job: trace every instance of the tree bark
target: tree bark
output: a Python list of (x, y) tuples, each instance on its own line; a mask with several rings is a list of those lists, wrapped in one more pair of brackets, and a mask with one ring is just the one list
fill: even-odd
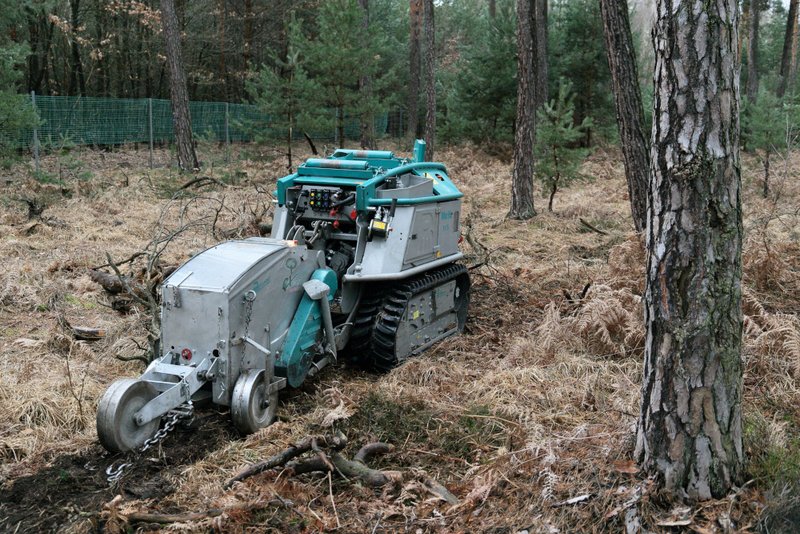
[(535, 34), (535, 66), (536, 80), (535, 78), (536, 106), (537, 110), (549, 100), (548, 74), (549, 70), (548, 65), (548, 0), (535, 0), (535, 26), (534, 30)]
[(409, 75), (408, 98), (408, 135), (413, 139), (417, 137), (419, 132), (419, 102), (420, 80), (420, 31), (422, 23), (422, 0), (410, 0), (410, 9), (409, 13), (410, 23), (409, 54)]
[(603, 24), (607, 58), (611, 74), (617, 121), (626, 174), (632, 216), (636, 231), (641, 232), (645, 230), (647, 217), (647, 195), (650, 165), (649, 158), (649, 141), (644, 131), (644, 114), (638, 77), (634, 46), (630, 27), (627, 0), (600, 0), (600, 7)]
[(253, 20), (254, 16), (253, 11), (253, 0), (244, 0), (243, 31), (243, 49), (242, 53), (243, 61), (243, 69), (245, 73), (249, 70), (252, 55), (253, 41)]
[(425, 72), (426, 98), (426, 106), (425, 129), (424, 139), (426, 143), (426, 159), (431, 162), (434, 157), (434, 147), (436, 123), (436, 92), (435, 81), (436, 77), (435, 66), (435, 37), (434, 4), (433, 0), (423, 0), (424, 10), (424, 30), (425, 52), (424, 62)]
[(496, 19), (496, 0), (489, 0), (488, 4), (488, 12), (489, 16), (492, 20)]
[(71, 15), (70, 22), (70, 38), (71, 60), (71, 72), (69, 90), (69, 95), (77, 95), (86, 96), (86, 88), (84, 72), (80, 56), (80, 50), (78, 40), (78, 30), (80, 23), (79, 13), (80, 5), (80, 0), (70, 0), (70, 11)]
[[(360, 145), (362, 149), (375, 149), (374, 117), (372, 111), (372, 84), (371, 77), (365, 74), (360, 77), (359, 82), (359, 89), (366, 107), (361, 115), (360, 126)], [(359, 0), (359, 6), (362, 8), (364, 17), (363, 22), (364, 36), (368, 36), (369, 24), (369, 0)], [(368, 44), (364, 43), (365, 47)]]
[(184, 171), (193, 170), (198, 170), (199, 166), (193, 142), (187, 85), (181, 57), (180, 30), (173, 0), (160, 0), (161, 12), (167, 62), (170, 79), (170, 91), (173, 119), (173, 123), (179, 168)]
[(227, 102), (229, 99), (227, 77), (226, 54), (226, 38), (225, 34), (227, 14), (227, 0), (220, 0), (219, 5), (220, 16), (219, 17), (219, 44), (220, 48), (219, 65), (219, 82), (222, 87), (222, 99)]
[(747, 99), (752, 103), (756, 103), (759, 85), (758, 69), (758, 39), (760, 20), (760, 11), (759, 0), (749, 0), (749, 22), (748, 55), (748, 74), (746, 90)]
[(793, 70), (791, 65), (793, 44), (794, 42), (797, 23), (798, 11), (798, 0), (790, 0), (790, 4), (788, 14), (783, 48), (780, 69), (780, 81), (776, 92), (779, 97), (783, 97), (790, 82), (790, 72)]
[(790, 57), (788, 79), (786, 85), (788, 89), (793, 84), (796, 78), (797, 68), (798, 37), (798, 21), (796, 17), (794, 20), (794, 28), (792, 36), (791, 52)]
[(336, 143), (338, 147), (345, 147), (345, 132), (344, 109), (342, 104), (336, 108)]
[(695, 4), (679, 0), (657, 0), (656, 25), (653, 31), (655, 52), (653, 140), (647, 234), (648, 258), (645, 302), (646, 336), (641, 408), (637, 431), (636, 455), (645, 470), (658, 476), (667, 491), (692, 500), (721, 497), (743, 478), (742, 421), (742, 361), (741, 262), (742, 232), (739, 153), (738, 0), (723, 0), (717, 3)]
[(536, 96), (536, 75), (535, 70), (533, 20), (534, 16), (534, 0), (517, 0), (517, 23), (518, 67), (517, 76), (518, 88), (515, 126), (514, 165), (512, 173), (512, 190), (511, 207), (507, 217), (517, 219), (527, 219), (536, 215), (533, 197), (533, 173), (534, 135)]

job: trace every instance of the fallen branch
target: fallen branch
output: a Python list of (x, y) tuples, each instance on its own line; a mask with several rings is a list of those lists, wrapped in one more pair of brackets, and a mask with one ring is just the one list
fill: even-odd
[(328, 447), (334, 450), (338, 450), (346, 446), (346, 439), (343, 435), (339, 434), (331, 438), (320, 437), (318, 438), (309, 437), (295, 444), (278, 454), (273, 456), (266, 460), (253, 465), (242, 471), (227, 482), (224, 487), (226, 489), (230, 488), (234, 483), (244, 480), (268, 470), (286, 465), (289, 461), (311, 450), (313, 445), (312, 441), (316, 440), (318, 446)]
[(204, 176), (202, 177), (196, 178), (187, 182), (177, 189), (178, 191), (185, 190), (193, 186), (198, 187), (201, 185), (207, 185), (207, 183), (212, 183), (218, 185), (222, 187), (227, 187), (227, 185), (219, 180), (208, 176)]
[(92, 281), (102, 286), (104, 290), (111, 294), (119, 294), (125, 292), (126, 288), (121, 277), (97, 270), (90, 270), (89, 275)]
[(354, 461), (358, 462), (365, 463), (368, 458), (376, 454), (385, 454), (394, 450), (394, 445), (379, 442), (366, 444), (357, 452), (353, 459)]
[[(224, 487), (228, 490), (234, 483), (271, 469), (284, 468), (282, 473), (291, 476), (317, 472), (327, 473), (330, 477), (334, 472), (347, 479), (356, 480), (367, 486), (375, 488), (402, 482), (404, 474), (398, 471), (385, 471), (372, 468), (366, 464), (367, 460), (375, 455), (388, 453), (394, 450), (394, 446), (386, 443), (376, 442), (366, 444), (350, 459), (344, 456), (341, 451), (346, 444), (346, 440), (340, 432), (334, 438), (310, 437), (296, 443), (287, 449), (263, 462), (250, 466), (228, 481)], [(422, 486), (425, 490), (452, 505), (459, 504), (459, 499), (441, 484), (425, 476), (422, 480)], [(298, 458), (305, 453), (314, 453), (312, 457)]]
[(602, 235), (608, 235), (608, 233), (607, 232), (597, 228), (582, 218), (579, 217), (579, 219), (580, 223), (592, 231)]
[[(361, 462), (347, 459), (338, 452), (334, 452), (329, 456), (336, 471), (346, 477), (357, 479), (372, 487), (381, 487), (400, 478), (400, 474), (396, 472), (389, 472), (373, 469)], [(331, 472), (327, 464), (318, 458), (288, 463), (286, 467), (293, 475), (314, 472)], [(383, 443), (370, 445), (382, 445), (377, 450), (387, 451), (394, 448)]]
[(95, 341), (102, 339), (106, 336), (106, 332), (104, 329), (98, 328), (69, 325), (70, 329), (72, 332), (73, 336), (76, 340)]

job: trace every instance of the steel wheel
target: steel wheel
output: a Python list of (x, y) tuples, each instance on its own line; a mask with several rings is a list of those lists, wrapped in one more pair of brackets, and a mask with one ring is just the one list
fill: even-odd
[(235, 385), (231, 401), (231, 413), (234, 424), (238, 430), (244, 434), (250, 434), (271, 424), (275, 418), (278, 400), (278, 391), (268, 394), (268, 375), (266, 371), (251, 369), (240, 375)]
[(139, 447), (157, 432), (160, 422), (159, 418), (140, 426), (134, 421), (134, 415), (151, 400), (157, 396), (155, 389), (146, 382), (133, 379), (121, 379), (114, 382), (107, 390), (99, 402), (96, 421), (98, 437), (102, 445), (111, 452), (123, 452)]

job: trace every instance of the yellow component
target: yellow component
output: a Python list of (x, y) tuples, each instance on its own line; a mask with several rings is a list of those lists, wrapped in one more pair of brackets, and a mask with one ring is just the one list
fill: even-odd
[(442, 256), (442, 255), (441, 251), (436, 251), (436, 257), (438, 258)]
[(419, 318), (420, 314), (421, 313), (417, 310), (415, 310), (412, 315), (412, 319), (415, 320)]
[(386, 223), (382, 221), (376, 221), (378, 220), (374, 221), (373, 222), (373, 228), (381, 230), (385, 230), (386, 228)]

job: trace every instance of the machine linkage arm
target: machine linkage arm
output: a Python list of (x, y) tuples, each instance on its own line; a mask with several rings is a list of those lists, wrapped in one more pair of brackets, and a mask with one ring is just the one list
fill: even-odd
[[(173, 358), (171, 353), (152, 362), (140, 379), (151, 384), (160, 394), (143, 406), (135, 416), (136, 424), (141, 426), (160, 417), (185, 402), (190, 401), (193, 395), (208, 381), (213, 379), (217, 368), (218, 358), (213, 357), (205, 358), (196, 366), (176, 365), (168, 363)], [(178, 381), (173, 380), (177, 377)]]

